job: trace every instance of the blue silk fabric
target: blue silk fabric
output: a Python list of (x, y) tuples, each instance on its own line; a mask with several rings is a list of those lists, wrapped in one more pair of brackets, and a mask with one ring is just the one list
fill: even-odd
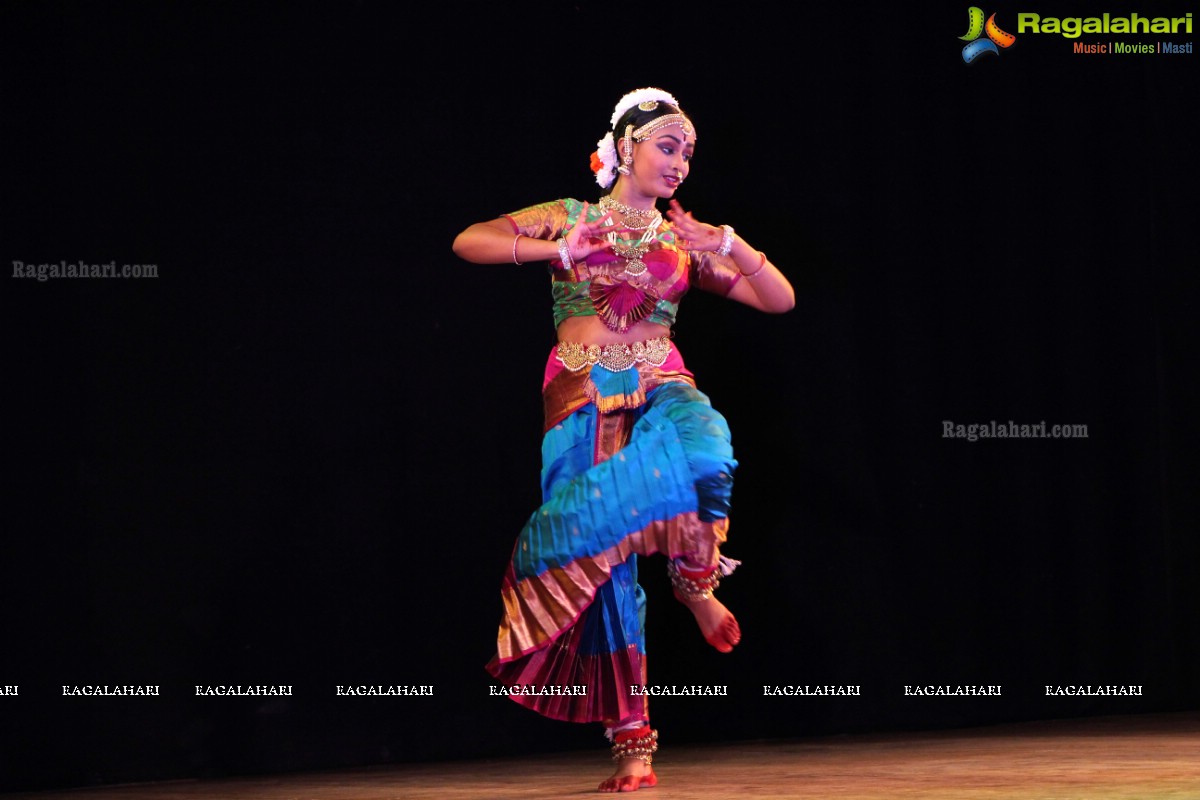
[[(646, 718), (645, 699), (631, 696), (630, 686), (645, 684), (645, 595), (638, 583), (638, 557), (659, 553), (704, 564), (714, 563), (728, 523), (734, 461), (727, 423), (689, 379), (654, 384), (639, 407), (603, 414), (589, 401), (551, 426), (543, 438), (542, 506), (532, 514), (519, 536), (501, 589), (504, 605), (496, 654), (486, 668), (508, 687), (575, 687), (575, 694), (510, 694), (516, 701), (554, 719), (614, 723)], [(639, 369), (611, 372), (596, 364), (588, 377), (595, 399), (611, 395), (635, 396)], [(564, 380), (579, 379), (563, 372)]]

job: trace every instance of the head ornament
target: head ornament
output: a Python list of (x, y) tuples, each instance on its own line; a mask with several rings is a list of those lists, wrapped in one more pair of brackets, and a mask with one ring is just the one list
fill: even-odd
[[(634, 90), (628, 93), (617, 103), (610, 121), (610, 129), (615, 129), (616, 124), (624, 114), (635, 106), (639, 106), (643, 103), (656, 102), (665, 102), (677, 107), (680, 105), (673, 95), (663, 90), (651, 87)], [(653, 110), (653, 107), (642, 109), (643, 110)]]
[(619, 159), (613, 130), (620, 119), (630, 110), (636, 107), (643, 111), (653, 111), (663, 102), (678, 108), (679, 103), (669, 92), (653, 87), (646, 87), (629, 92), (617, 103), (610, 121), (610, 130), (597, 143), (597, 149), (591, 156), (591, 167), (598, 185), (603, 188), (609, 188), (615, 180), (614, 170), (620, 169), (626, 175), (631, 161), (631, 138), (640, 142), (661, 128), (679, 124), (687, 136), (695, 137), (695, 128), (689, 119), (681, 113), (668, 114), (651, 120), (635, 130), (628, 124), (623, 134), (626, 140), (626, 153)]

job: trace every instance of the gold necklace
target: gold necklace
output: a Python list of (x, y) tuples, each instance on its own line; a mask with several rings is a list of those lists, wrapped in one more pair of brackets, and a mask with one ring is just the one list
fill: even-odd
[[(661, 216), (651, 225), (647, 225), (644, 234), (634, 243), (624, 243), (619, 240), (616, 232), (609, 232), (608, 237), (613, 246), (613, 251), (617, 256), (626, 260), (624, 271), (629, 277), (638, 277), (646, 272), (647, 266), (641, 258), (650, 250), (650, 245), (656, 238), (658, 225), (661, 221)], [(608, 225), (613, 225), (610, 218)]]
[(660, 213), (655, 209), (638, 209), (627, 205), (615, 199), (610, 194), (601, 198), (599, 205), (602, 211), (607, 212), (616, 211), (622, 214), (622, 225), (631, 230), (645, 230), (661, 223), (662, 218)]

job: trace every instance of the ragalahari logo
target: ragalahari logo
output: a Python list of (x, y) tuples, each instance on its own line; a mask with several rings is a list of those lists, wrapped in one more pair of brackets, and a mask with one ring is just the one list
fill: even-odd
[[(986, 53), (999, 54), (999, 48), (1009, 48), (1015, 41), (1016, 37), (1000, 29), (996, 23), (994, 13), (984, 21), (984, 13), (981, 8), (972, 6), (968, 10), (968, 33), (958, 38), (969, 43), (963, 48), (962, 56), (965, 63), (970, 64), (978, 57)], [(980, 38), (985, 32), (988, 37), (984, 39)]]

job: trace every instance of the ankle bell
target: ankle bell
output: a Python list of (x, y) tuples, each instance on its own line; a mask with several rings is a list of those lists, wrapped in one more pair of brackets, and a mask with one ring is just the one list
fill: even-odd
[(720, 584), (721, 572), (720, 566), (697, 570), (690, 569), (680, 566), (677, 560), (670, 560), (667, 569), (673, 589), (686, 601), (707, 600)]
[(619, 762), (625, 759), (634, 758), (643, 760), (648, 766), (652, 764), (652, 757), (658, 748), (658, 731), (647, 726), (617, 733), (611, 749), (613, 761)]

